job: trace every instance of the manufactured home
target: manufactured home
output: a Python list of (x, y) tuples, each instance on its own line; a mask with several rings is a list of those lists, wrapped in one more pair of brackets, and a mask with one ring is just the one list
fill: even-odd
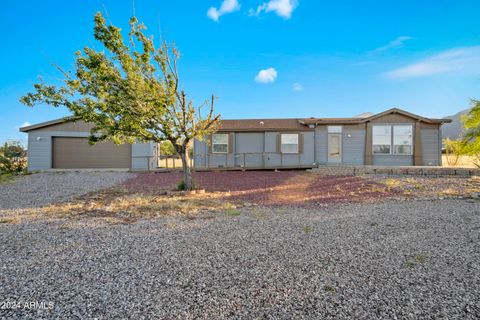
[(441, 166), (441, 125), (451, 120), (427, 118), (394, 108), (378, 114), (366, 114), (350, 118), (256, 119), (234, 120), (222, 120), (217, 132), (201, 141), (194, 141), (195, 169), (238, 168), (252, 169), (265, 168), (310, 168), (323, 165), (366, 165), (389, 166)]
[[(394, 108), (375, 115), (367, 114), (350, 118), (314, 118), (222, 120), (216, 132), (210, 136), (194, 141), (193, 164), (196, 170), (303, 168), (309, 168), (326, 165), (426, 166), (441, 166), (441, 125), (451, 120), (427, 118)], [(72, 118), (64, 118), (20, 128), (22, 132), (28, 133), (28, 170), (69, 169), (105, 169), (151, 170), (157, 168), (159, 152), (157, 143), (140, 143), (116, 145), (111, 142), (102, 142), (92, 146), (87, 142), (92, 125)]]

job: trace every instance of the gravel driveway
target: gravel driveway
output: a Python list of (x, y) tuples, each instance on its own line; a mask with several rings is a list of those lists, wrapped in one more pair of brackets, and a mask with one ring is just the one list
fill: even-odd
[(14, 182), (8, 183), (0, 184), (0, 209), (11, 209), (37, 207), (48, 204), (53, 202), (66, 201), (80, 195), (119, 184), (129, 178), (136, 175), (126, 172), (54, 172), (50, 173), (41, 173), (24, 176), (17, 178)]
[[(480, 202), (461, 200), (435, 200), (350, 205), (326, 211), (244, 208), (240, 215), (201, 216), (196, 218), (168, 217), (142, 221), (132, 224), (110, 224), (96, 220), (35, 221), (22, 224), (0, 224), (0, 301), (21, 302), (21, 308), (0, 311), (3, 318), (96, 318), (103, 319), (126, 318), (179, 318), (183, 319), (250, 318), (290, 319), (295, 318), (354, 318), (358, 319), (387, 318), (475, 319), (480, 317)], [(46, 309), (25, 309), (23, 303), (35, 301)]]

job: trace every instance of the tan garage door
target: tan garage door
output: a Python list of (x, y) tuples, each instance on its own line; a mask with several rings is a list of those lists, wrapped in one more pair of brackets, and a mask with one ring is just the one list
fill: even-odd
[(53, 159), (52, 164), (53, 168), (69, 169), (94, 168), (130, 168), (131, 164), (131, 144), (116, 145), (111, 142), (100, 142), (93, 146), (88, 144), (88, 138), (66, 137), (52, 137), (52, 155)]

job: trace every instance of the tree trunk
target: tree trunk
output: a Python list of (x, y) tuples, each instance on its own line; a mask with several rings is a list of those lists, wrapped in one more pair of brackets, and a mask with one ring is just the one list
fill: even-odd
[(187, 148), (182, 148), (181, 152), (179, 152), (179, 155), (182, 161), (183, 173), (183, 178), (185, 189), (185, 190), (189, 190), (188, 191), (193, 189), (193, 184), (192, 180), (191, 169), (189, 163), (189, 157)]

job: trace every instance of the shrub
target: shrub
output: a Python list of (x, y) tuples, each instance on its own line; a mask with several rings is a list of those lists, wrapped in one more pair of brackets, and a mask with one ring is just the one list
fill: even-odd
[(477, 155), (474, 155), (472, 159), (473, 159), (472, 162), (477, 168), (480, 168), (480, 154), (475, 154)]
[(21, 143), (17, 142), (7, 142), (0, 147), (0, 173), (20, 173), (26, 169), (26, 152)]
[(160, 143), (160, 154), (164, 156), (172, 156), (177, 155), (177, 154), (173, 145), (170, 141), (166, 140)]
[[(186, 185), (184, 180), (180, 181), (177, 185), (177, 191), (185, 191), (187, 190)], [(192, 182), (192, 190), (195, 190), (196, 187), (193, 181)]]
[(455, 166), (459, 163), (460, 157), (461, 155), (465, 153), (465, 146), (463, 142), (463, 141), (454, 140), (446, 139), (444, 140), (444, 141), (447, 164), (451, 166)]

